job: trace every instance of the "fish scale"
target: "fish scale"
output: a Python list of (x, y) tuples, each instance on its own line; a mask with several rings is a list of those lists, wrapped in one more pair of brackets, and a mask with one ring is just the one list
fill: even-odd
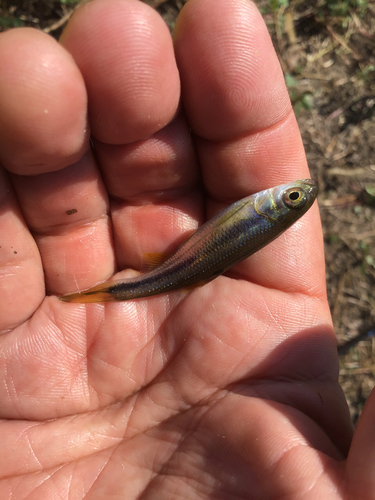
[(262, 191), (236, 202), (220, 212), (197, 229), (179, 248), (170, 258), (151, 271), (133, 278), (107, 282), (88, 290), (59, 297), (61, 301), (83, 303), (130, 300), (164, 293), (178, 289), (204, 284), (212, 280), (268, 244), (281, 234), (295, 222), (310, 208), (317, 196), (317, 185), (313, 180), (303, 179)]

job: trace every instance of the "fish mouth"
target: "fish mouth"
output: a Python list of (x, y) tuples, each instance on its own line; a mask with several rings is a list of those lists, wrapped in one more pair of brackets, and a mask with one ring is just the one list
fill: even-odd
[(317, 182), (312, 179), (300, 179), (302, 180), (298, 181), (305, 185), (305, 187), (307, 190), (308, 195), (314, 197), (314, 199), (315, 199), (318, 193), (318, 186)]

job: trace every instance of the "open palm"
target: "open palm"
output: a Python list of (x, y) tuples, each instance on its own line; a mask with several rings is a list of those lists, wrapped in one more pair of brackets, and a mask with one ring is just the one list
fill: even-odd
[[(76, 11), (59, 44), (40, 32), (20, 28), (0, 35), (0, 158), (3, 168), (0, 185), (0, 289), (0, 418), (0, 498), (24, 499), (170, 499), (375, 498), (371, 468), (372, 451), (371, 400), (366, 408), (354, 439), (345, 400), (337, 381), (337, 356), (325, 291), (322, 235), (316, 206), (282, 237), (223, 276), (191, 293), (178, 292), (130, 302), (86, 305), (61, 303), (55, 296), (91, 287), (123, 269), (122, 277), (140, 270), (142, 253), (174, 250), (199, 224), (230, 203), (253, 192), (292, 180), (309, 176), (302, 145), (281, 72), (263, 21), (253, 5), (244, 0), (190, 0), (175, 27), (174, 48), (165, 24), (151, 8), (134, 0), (97, 0)], [(94, 151), (88, 146), (91, 133)]]

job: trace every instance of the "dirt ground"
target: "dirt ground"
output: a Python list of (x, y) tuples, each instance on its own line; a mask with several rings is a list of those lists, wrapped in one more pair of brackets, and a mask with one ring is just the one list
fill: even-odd
[[(319, 181), (320, 190), (319, 201), (325, 240), (327, 288), (340, 353), (340, 381), (344, 389), (354, 422), (356, 422), (366, 400), (375, 383), (375, 341), (371, 331), (375, 326), (375, 98), (375, 3), (371, 0), (334, 0), (326, 1), (296, 0), (282, 6), (282, 0), (256, 0), (257, 4), (265, 19), (281, 62), (300, 127), (312, 176)], [(74, 2), (67, 0), (0, 0), (0, 30), (25, 25), (42, 29), (57, 38), (77, 4), (81, 5), (87, 1)], [(149, 0), (145, 2), (158, 10), (172, 31), (178, 13), (187, 0)]]

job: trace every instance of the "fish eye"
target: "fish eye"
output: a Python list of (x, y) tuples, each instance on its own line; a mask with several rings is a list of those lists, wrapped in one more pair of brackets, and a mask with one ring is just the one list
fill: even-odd
[(283, 199), (285, 205), (290, 208), (301, 208), (305, 205), (307, 200), (304, 191), (298, 188), (291, 188), (287, 190), (286, 190), (284, 194)]

